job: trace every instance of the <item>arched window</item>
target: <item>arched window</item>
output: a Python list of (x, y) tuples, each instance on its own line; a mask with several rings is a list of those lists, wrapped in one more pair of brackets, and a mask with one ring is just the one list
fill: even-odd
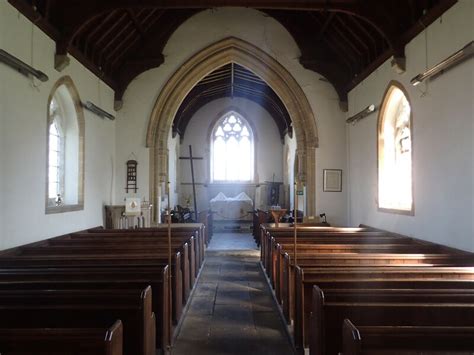
[(409, 214), (413, 214), (414, 210), (413, 203), (412, 158), (412, 138), (411, 107), (403, 88), (398, 83), (392, 83), (387, 91), (382, 104), (378, 125), (378, 205), (379, 209), (392, 211)]
[(48, 104), (47, 135), (47, 174), (46, 213), (62, 212), (83, 209), (83, 202), (84, 132), (84, 119), (79, 97), (71, 79), (63, 76), (55, 85), (50, 96)]
[(249, 181), (253, 180), (254, 168), (253, 170), (254, 160), (254, 141), (252, 129), (245, 119), (235, 112), (231, 111), (218, 120), (212, 131), (211, 140), (211, 173), (212, 181)]

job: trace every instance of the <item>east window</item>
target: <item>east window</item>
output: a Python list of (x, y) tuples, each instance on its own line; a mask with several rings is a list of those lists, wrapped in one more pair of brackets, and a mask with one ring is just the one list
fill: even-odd
[(213, 182), (248, 182), (253, 180), (254, 170), (254, 139), (252, 130), (246, 119), (237, 113), (232, 111), (228, 113), (218, 120), (212, 131), (211, 138), (211, 176)]

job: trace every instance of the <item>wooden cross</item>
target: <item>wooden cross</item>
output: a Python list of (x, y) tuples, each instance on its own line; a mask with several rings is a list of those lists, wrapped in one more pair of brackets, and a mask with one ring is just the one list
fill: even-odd
[(197, 207), (197, 202), (196, 195), (195, 182), (194, 171), (193, 160), (203, 160), (203, 158), (201, 157), (193, 157), (192, 152), (192, 147), (193, 146), (189, 145), (189, 157), (179, 157), (180, 160), (190, 160), (192, 180), (193, 194), (195, 219), (197, 222), (197, 212), (198, 214)]

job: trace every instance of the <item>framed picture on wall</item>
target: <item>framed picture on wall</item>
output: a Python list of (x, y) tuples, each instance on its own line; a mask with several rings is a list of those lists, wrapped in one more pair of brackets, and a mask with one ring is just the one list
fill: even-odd
[(341, 192), (342, 190), (342, 170), (340, 169), (323, 169), (323, 191), (328, 192)]

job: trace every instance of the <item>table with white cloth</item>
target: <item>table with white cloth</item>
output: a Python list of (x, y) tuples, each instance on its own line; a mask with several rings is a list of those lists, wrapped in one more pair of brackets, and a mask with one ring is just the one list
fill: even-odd
[(251, 198), (244, 192), (239, 193), (236, 197), (227, 197), (223, 192), (219, 192), (214, 198), (210, 200), (210, 205), (211, 209), (214, 213), (214, 220), (220, 221), (227, 220), (245, 220), (249, 221), (252, 220), (252, 214), (250, 213), (253, 209), (253, 202)]

